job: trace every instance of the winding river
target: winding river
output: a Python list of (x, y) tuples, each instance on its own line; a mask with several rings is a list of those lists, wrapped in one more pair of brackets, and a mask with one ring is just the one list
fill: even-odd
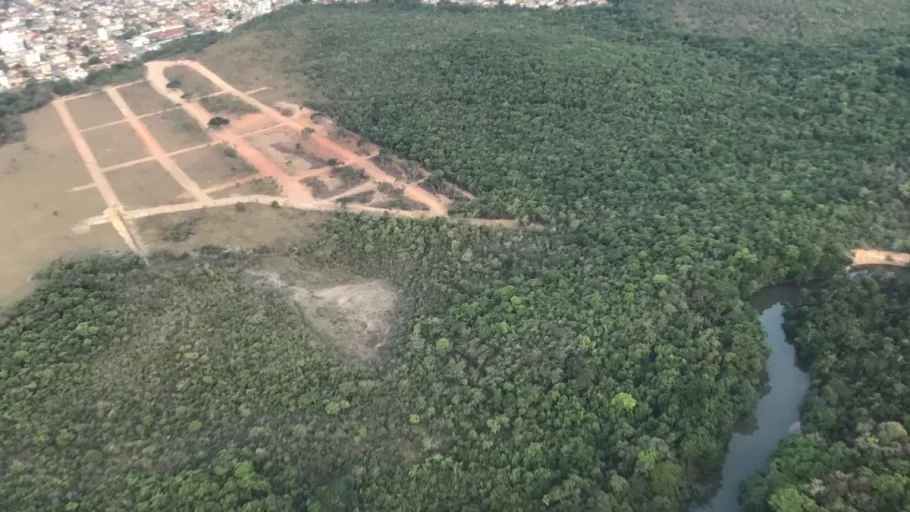
[(730, 441), (726, 458), (722, 470), (721, 488), (708, 504), (698, 509), (699, 512), (735, 512), (740, 510), (738, 499), (742, 482), (755, 473), (764, 469), (771, 453), (789, 433), (792, 425), (800, 420), (799, 406), (809, 386), (809, 376), (798, 368), (794, 346), (788, 343), (783, 329), (785, 302), (795, 303), (799, 298), (799, 289), (793, 286), (776, 286), (763, 289), (754, 295), (751, 300), (752, 305), (761, 312), (761, 321), (767, 345), (771, 348), (772, 353), (766, 365), (769, 389), (758, 404), (753, 417), (749, 424), (737, 429)]

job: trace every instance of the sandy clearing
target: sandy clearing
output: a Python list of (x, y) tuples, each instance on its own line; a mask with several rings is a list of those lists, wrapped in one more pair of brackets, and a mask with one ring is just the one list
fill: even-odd
[(895, 266), (906, 267), (910, 266), (910, 253), (902, 253), (870, 249), (856, 249), (849, 254), (852, 260), (851, 267), (873, 265)]

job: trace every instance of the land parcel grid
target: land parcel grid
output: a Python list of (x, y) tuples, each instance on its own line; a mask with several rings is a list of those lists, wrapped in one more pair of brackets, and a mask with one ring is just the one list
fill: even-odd
[(118, 88), (121, 95), (136, 115), (140, 116), (177, 108), (171, 101), (163, 97), (146, 82), (143, 82)]
[(82, 97), (75, 98), (67, 101), (67, 106), (75, 122), (79, 128), (83, 130), (119, 121), (124, 119), (121, 113), (107, 95), (99, 92)]

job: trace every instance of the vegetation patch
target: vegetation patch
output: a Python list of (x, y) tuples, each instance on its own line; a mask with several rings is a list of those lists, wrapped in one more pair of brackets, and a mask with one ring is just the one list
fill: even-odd
[(164, 72), (165, 77), (169, 80), (169, 85), (176, 85), (186, 95), (191, 98), (197, 98), (218, 92), (218, 88), (206, 78), (190, 67), (178, 65), (167, 68)]
[(230, 94), (222, 94), (222, 95), (202, 97), (199, 101), (207, 111), (214, 114), (221, 114), (231, 116), (241, 116), (247, 114), (258, 112), (256, 108)]

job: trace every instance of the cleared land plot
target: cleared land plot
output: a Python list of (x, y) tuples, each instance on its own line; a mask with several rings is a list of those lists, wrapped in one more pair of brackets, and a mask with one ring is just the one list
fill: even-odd
[[(248, 204), (240, 211), (233, 206), (206, 209), (190, 212), (150, 217), (136, 220), (136, 224), (141, 236), (151, 250), (168, 249), (176, 252), (191, 251), (209, 245), (232, 247), (256, 247), (284, 242), (297, 243), (316, 233), (319, 226), (333, 214), (318, 212), (302, 212), (298, 210), (286, 208), (274, 208), (262, 205)], [(187, 222), (193, 223), (190, 235), (186, 239), (178, 241), (163, 239), (176, 223)]]
[(94, 226), (89, 232), (82, 234), (74, 233), (71, 228), (84, 218), (100, 214), (106, 206), (95, 189), (89, 189), (79, 192), (68, 192), (69, 189), (92, 183), (89, 176), (54, 108), (49, 105), (41, 109), (24, 115), (27, 132), (25, 142), (0, 146), (0, 226), (0, 304), (0, 308), (10, 305), (32, 291), (36, 284), (28, 281), (29, 276), (41, 270), (58, 258), (111, 250), (126, 250), (125, 245), (110, 225)]
[(242, 159), (236, 156), (229, 156), (229, 154), (237, 155), (228, 146), (212, 146), (181, 154), (173, 157), (177, 164), (197, 183), (204, 188), (208, 188), (223, 182), (255, 174), (256, 170)]
[(115, 105), (105, 93), (100, 92), (89, 96), (67, 101), (66, 105), (74, 119), (75, 123), (82, 129), (90, 128), (123, 119), (122, 115)]
[(145, 82), (124, 87), (118, 90), (124, 99), (136, 115), (143, 115), (175, 107), (173, 103), (159, 94), (149, 83)]
[(322, 268), (308, 268), (306, 264), (286, 257), (275, 256), (265, 258), (259, 269), (249, 271), (250, 276), (263, 285), (276, 288), (293, 301), (309, 326), (313, 327), (323, 340), (358, 360), (371, 360), (385, 343), (390, 327), (391, 317), (398, 301), (397, 291), (386, 281), (355, 276), (340, 269)]
[(174, 82), (182, 92), (192, 97), (197, 97), (218, 92), (218, 88), (206, 78), (194, 70), (186, 66), (173, 66), (164, 71), (165, 76), (170, 82)]
[(210, 142), (209, 138), (194, 120), (181, 110), (173, 110), (165, 113), (147, 117), (142, 119), (155, 138), (167, 153)]
[(231, 119), (230, 128), (236, 133), (242, 135), (251, 133), (268, 128), (276, 126), (278, 123), (265, 114), (259, 113), (255, 113), (245, 115), (235, 119)]
[(205, 97), (199, 100), (203, 107), (209, 112), (213, 114), (219, 114), (223, 116), (234, 117), (239, 117), (248, 114), (258, 112), (258, 109), (249, 104), (244, 101), (229, 94), (221, 94), (223, 95)]
[(107, 174), (109, 181), (123, 204), (128, 208), (139, 208), (184, 202), (177, 198), (183, 191), (179, 184), (156, 162), (148, 162), (118, 170)]
[(255, 195), (262, 195), (279, 196), (281, 193), (281, 187), (270, 178), (258, 179), (248, 183), (241, 184), (210, 194), (214, 198), (222, 198), (238, 196)]
[(325, 166), (330, 157), (326, 155), (309, 152), (305, 149), (305, 142), (303, 138), (294, 132), (281, 128), (246, 138), (250, 143), (266, 156), (281, 165), (291, 174), (297, 174), (311, 169)]
[(150, 156), (142, 142), (129, 125), (122, 125), (115, 125), (84, 133), (85, 138), (89, 145), (97, 161), (102, 168)]
[(275, 105), (283, 102), (286, 103), (298, 103), (299, 100), (289, 96), (287, 91), (282, 91), (282, 90), (270, 87), (270, 88), (252, 94), (251, 96), (269, 106), (275, 107)]

